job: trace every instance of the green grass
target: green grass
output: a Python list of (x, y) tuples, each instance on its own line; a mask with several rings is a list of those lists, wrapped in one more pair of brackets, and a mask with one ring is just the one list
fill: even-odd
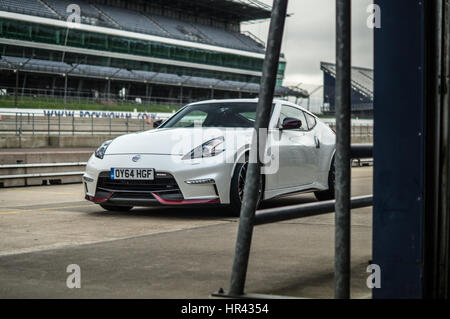
[[(143, 105), (126, 102), (114, 103), (113, 102), (109, 105), (105, 102), (86, 101), (75, 99), (67, 99), (66, 104), (66, 110), (87, 110), (110, 111), (128, 111), (133, 112), (135, 108), (139, 112), (149, 112), (153, 113), (158, 112), (167, 112), (172, 113), (172, 111), (176, 111), (181, 107), (178, 105), (154, 104)], [(64, 109), (64, 103), (62, 98), (37, 98), (25, 97), (21, 98), (19, 95), (17, 108), (44, 109)], [(0, 97), (0, 108), (15, 108), (14, 97)]]

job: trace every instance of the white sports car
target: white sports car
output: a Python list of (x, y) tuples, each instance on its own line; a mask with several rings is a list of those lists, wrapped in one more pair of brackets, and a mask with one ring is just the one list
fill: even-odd
[[(247, 166), (251, 159), (249, 154), (257, 105), (257, 99), (231, 99), (227, 100), (212, 100), (192, 103), (184, 107), (155, 129), (121, 136), (103, 143), (89, 159), (83, 179), (87, 200), (99, 204), (107, 210), (126, 211), (135, 206), (172, 205), (228, 205), (235, 214), (239, 214), (243, 192)], [(260, 201), (283, 195), (302, 192), (314, 192), (319, 200), (334, 198), (334, 169), (335, 135), (331, 128), (314, 115), (295, 104), (281, 100), (274, 100), (265, 150), (261, 152), (264, 162), (260, 193)]]

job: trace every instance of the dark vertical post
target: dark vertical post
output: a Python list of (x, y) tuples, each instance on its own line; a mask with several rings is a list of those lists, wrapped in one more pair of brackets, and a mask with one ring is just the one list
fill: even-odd
[(15, 94), (15, 107), (19, 106), (18, 105), (18, 93), (19, 77), (19, 69), (14, 70), (16, 71), (16, 77)]
[(27, 75), (25, 72), (22, 85), (21, 100), (23, 100), (24, 92), (27, 80)]
[(335, 298), (341, 299), (350, 297), (350, 162), (351, 158), (350, 153), (350, 120), (351, 98), (351, 0), (336, 0), (336, 91), (335, 95), (336, 115), (336, 156), (335, 160), (336, 170), (336, 177), (335, 194), (336, 198), (335, 209)]
[[(445, 282), (449, 282), (445, 278), (449, 272), (444, 270), (449, 259), (444, 257), (441, 250), (447, 246), (445, 242), (440, 242), (445, 234), (442, 230), (446, 228), (445, 214), (448, 204), (447, 198), (448, 188), (449, 133), (448, 129), (449, 117), (449, 103), (448, 78), (450, 62), (449, 47), (450, 42), (449, 5), (448, 1), (436, 0), (428, 5), (429, 10), (425, 13), (428, 19), (425, 29), (427, 53), (426, 85), (427, 95), (426, 104), (425, 159), (426, 167), (425, 182), (426, 182), (424, 195), (425, 203), (424, 230), (424, 241), (423, 294), (423, 298), (445, 298)], [(446, 235), (446, 240), (450, 237)], [(445, 258), (442, 262), (441, 257)]]
[(19, 147), (21, 147), (22, 131), (22, 121), (23, 115), (24, 114), (20, 113), (20, 121), (19, 136)]
[(107, 102), (108, 108), (109, 110), (110, 100), (110, 80), (108, 77), (107, 88)]
[(64, 110), (66, 109), (66, 105), (67, 93), (68, 78), (68, 74), (65, 74), (65, 79), (64, 94)]
[[(433, 92), (427, 91), (425, 75), (432, 63), (428, 63), (424, 60), (432, 56), (428, 50), (433, 44), (429, 42), (425, 31), (432, 20), (426, 14), (430, 5), (438, 1), (408, 0), (375, 0), (381, 11), (381, 28), (374, 28), (374, 113), (373, 186), (374, 190), (372, 256), (373, 263), (379, 265), (381, 270), (381, 287), (372, 290), (373, 299), (400, 298), (423, 298), (424, 266), (424, 254), (428, 251), (423, 244), (424, 217), (433, 215), (433, 210), (426, 210), (424, 206), (424, 194), (433, 190), (425, 186), (425, 175), (432, 175), (432, 171), (427, 169), (427, 165), (436, 166), (434, 162), (426, 163), (425, 156), (433, 151), (425, 141), (424, 130), (439, 125), (435, 123), (426, 124), (425, 116), (429, 111), (436, 109), (434, 105), (425, 101)], [(408, 114), (408, 125), (391, 125), (403, 122), (405, 114)]]
[[(434, 294), (433, 298), (448, 299), (450, 295), (450, 187), (450, 103), (449, 84), (450, 66), (450, 2), (444, 1), (437, 10), (442, 9), (437, 15), (442, 19), (434, 18), (442, 24), (442, 28), (436, 28), (441, 32), (442, 38), (440, 68), (441, 83), (436, 83), (434, 87), (441, 88), (441, 94), (438, 106), (440, 123), (437, 125), (436, 121), (430, 121), (429, 126), (434, 127), (439, 126), (439, 133), (438, 137), (431, 135), (426, 141), (427, 145), (438, 142), (439, 153), (435, 155), (434, 160), (429, 166), (429, 171), (438, 166), (438, 170), (432, 171), (429, 175), (437, 178), (439, 191), (438, 212), (433, 214), (433, 225), (426, 230), (424, 235), (425, 251), (433, 249), (431, 262), (425, 259), (427, 263), (433, 265), (434, 273), (425, 276), (424, 285), (427, 297), (431, 295), (430, 291)], [(432, 188), (430, 192), (430, 201), (434, 201), (435, 199)], [(427, 206), (425, 217), (429, 219), (430, 213)], [(437, 78), (436, 74), (431, 74), (432, 79)], [(429, 108), (429, 104), (427, 100), (427, 109)], [(431, 280), (432, 285), (428, 284)]]
[(450, 299), (450, 208), (450, 119), (450, 96), (449, 92), (450, 60), (450, 4), (447, 0), (445, 3), (444, 37), (443, 46), (445, 46), (444, 52), (445, 54), (443, 63), (445, 71), (445, 77), (441, 76), (445, 82), (446, 91), (442, 99), (441, 146), (440, 144), (442, 157), (440, 167), (442, 174), (440, 201), (441, 210), (439, 214), (439, 231), (440, 235), (439, 242), (439, 262), (440, 266), (436, 289), (438, 298)]
[(244, 293), (245, 283), (249, 257), (258, 195), (260, 179), (261, 162), (259, 149), (265, 150), (265, 140), (260, 139), (259, 133), (261, 127), (267, 130), (270, 119), (270, 113), (272, 106), (282, 39), (288, 0), (274, 0), (273, 5), (266, 51), (260, 88), (258, 105), (256, 113), (255, 128), (252, 144), (250, 159), (257, 159), (256, 164), (250, 161), (244, 188), (244, 196), (241, 209), (239, 226), (236, 244), (235, 255), (232, 271), (230, 289), (230, 295), (240, 295)]

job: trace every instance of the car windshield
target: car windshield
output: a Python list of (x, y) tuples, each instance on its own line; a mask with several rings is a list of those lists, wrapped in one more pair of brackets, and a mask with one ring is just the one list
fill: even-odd
[(250, 128), (254, 126), (257, 103), (255, 102), (235, 102), (221, 103), (212, 103), (191, 105), (184, 108), (164, 123), (161, 127), (168, 128), (209, 127), (237, 127)]

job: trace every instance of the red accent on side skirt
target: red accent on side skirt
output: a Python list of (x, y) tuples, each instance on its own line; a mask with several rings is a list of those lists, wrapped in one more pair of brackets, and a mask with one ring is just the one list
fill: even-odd
[(220, 203), (220, 199), (219, 198), (211, 199), (203, 199), (183, 200), (166, 200), (162, 198), (156, 194), (152, 192), (152, 194), (161, 204), (172, 205), (192, 204), (199, 204), (216, 203)]
[(91, 201), (95, 203), (103, 203), (107, 201), (108, 201), (112, 194), (113, 193), (108, 193), (110, 194), (106, 197), (96, 197), (88, 195), (85, 196), (85, 199)]

